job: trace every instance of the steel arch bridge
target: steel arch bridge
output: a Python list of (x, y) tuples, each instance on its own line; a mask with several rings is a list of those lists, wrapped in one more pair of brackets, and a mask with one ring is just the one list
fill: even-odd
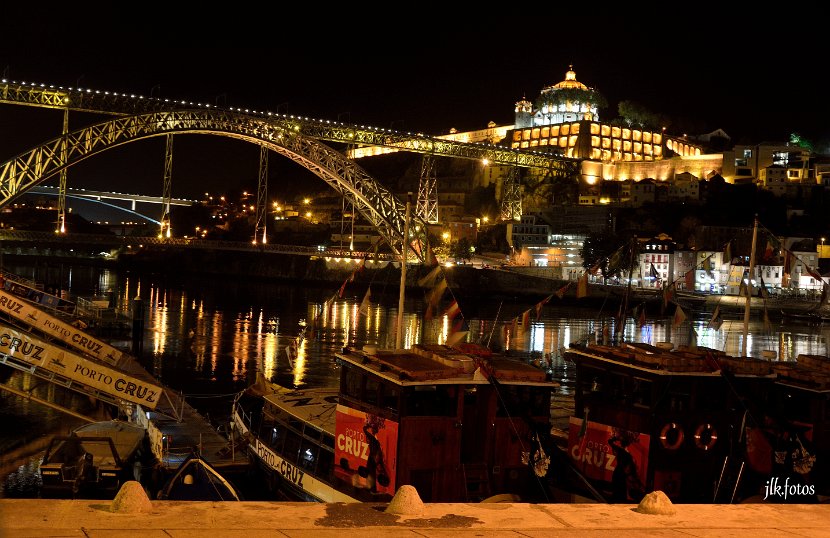
[[(498, 145), (459, 142), (421, 134), (403, 133), (387, 129), (239, 109), (222, 109), (210, 105), (114, 92), (31, 84), (2, 80), (0, 84), (0, 103), (14, 104), (112, 115), (118, 118), (64, 135), (0, 164), (0, 208), (28, 189), (90, 156), (115, 146), (148, 137), (179, 133), (213, 134), (240, 139), (266, 147), (296, 162), (319, 176), (357, 208), (378, 230), (396, 254), (400, 253), (398, 246), (403, 244), (405, 213), (404, 204), (343, 154), (318, 141), (333, 142), (356, 146), (380, 146), (427, 155), (481, 160), (486, 159), (494, 165), (545, 169), (557, 175), (578, 175), (581, 159), (569, 158), (555, 153), (512, 149)], [(413, 214), (416, 234), (425, 240), (426, 225), (420, 217)]]
[[(378, 230), (382, 238), (387, 241), (395, 254), (400, 254), (404, 231), (405, 207), (393, 194), (377, 182), (353, 161), (334, 149), (289, 127), (262, 119), (220, 110), (174, 110), (120, 117), (77, 130), (58, 137), (0, 164), (0, 208), (6, 205), (28, 190), (65, 169), (103, 151), (128, 143), (157, 136), (186, 133), (216, 135), (233, 138), (260, 145), (294, 161), (322, 179), (357, 208)], [(413, 215), (414, 228), (422, 237), (426, 231), (426, 225)]]

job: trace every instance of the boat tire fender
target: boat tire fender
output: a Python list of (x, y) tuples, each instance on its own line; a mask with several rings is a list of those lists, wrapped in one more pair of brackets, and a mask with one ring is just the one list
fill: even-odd
[(664, 449), (671, 451), (677, 450), (682, 444), (685, 438), (684, 430), (680, 425), (674, 422), (671, 422), (664, 425), (660, 433), (659, 437), (661, 445)]
[(694, 441), (696, 446), (703, 451), (711, 450), (715, 445), (717, 443), (718, 437), (717, 429), (710, 423), (702, 423), (697, 428), (694, 434)]

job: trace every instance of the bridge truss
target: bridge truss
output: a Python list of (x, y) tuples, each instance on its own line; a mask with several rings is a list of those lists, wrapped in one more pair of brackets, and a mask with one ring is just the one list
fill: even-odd
[[(342, 143), (346, 148), (360, 146), (381, 146), (431, 156), (440, 156), (489, 161), (493, 165), (544, 169), (553, 174), (565, 176), (578, 174), (580, 161), (552, 153), (518, 150), (496, 145), (459, 142), (417, 134), (399, 132), (386, 129), (239, 109), (220, 109), (210, 105), (116, 93), (9, 82), (0, 83), (0, 103), (17, 104), (115, 115), (116, 119), (66, 134), (0, 165), (0, 207), (6, 205), (29, 188), (95, 153), (128, 142), (152, 136), (179, 133), (218, 134), (257, 143), (293, 160), (322, 178), (364, 215), (396, 252), (403, 243), (404, 204), (343, 154), (321, 142)], [(425, 230), (424, 221), (416, 217), (415, 230)], [(510, 202), (511, 209), (515, 209), (516, 200)], [(514, 188), (508, 194), (515, 196)]]

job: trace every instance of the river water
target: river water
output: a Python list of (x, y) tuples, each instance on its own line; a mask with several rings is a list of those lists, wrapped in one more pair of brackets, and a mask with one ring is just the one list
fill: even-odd
[[(127, 309), (139, 299), (144, 306), (143, 336), (137, 358), (162, 384), (184, 394), (189, 403), (220, 429), (225, 428), (233, 395), (254, 381), (258, 370), (278, 383), (298, 388), (337, 385), (339, 372), (332, 353), (346, 345), (395, 347), (398, 298), (397, 283), (371, 282), (366, 314), (360, 311), (368, 290), (345, 283), (342, 297), (337, 293), (341, 285), (311, 286), (228, 278), (183, 277), (169, 274), (139, 274), (95, 267), (35, 264), (6, 265), (3, 269), (60, 290), (68, 298), (108, 295), (115, 309)], [(595, 341), (613, 333), (613, 309), (586, 309), (558, 304), (555, 297), (538, 310), (524, 299), (506, 301), (489, 299), (484, 289), (478, 299), (460, 303), (460, 314), (453, 320), (444, 314), (425, 320), (425, 296), (420, 291), (405, 299), (403, 348), (416, 343), (444, 343), (462, 319), (467, 341), (483, 343), (532, 360), (549, 360), (549, 371), (562, 385), (554, 402), (566, 424), (573, 385), (573, 369), (561, 358), (563, 350), (576, 341)], [(67, 433), (81, 422), (41, 405), (6, 393), (0, 393), (0, 477), (3, 497), (31, 498), (39, 496), (38, 464), (50, 435)], [(668, 341), (686, 346), (694, 333), (697, 344), (741, 355), (743, 319), (726, 320), (718, 331), (706, 327), (711, 313), (687, 310), (688, 320), (673, 328), (670, 319), (648, 319), (642, 327), (630, 317), (624, 329), (624, 340), (651, 343)], [(828, 327), (790, 325), (767, 327), (753, 315), (748, 342), (749, 355), (759, 357), (764, 350), (774, 350), (779, 360), (794, 360), (799, 353), (827, 355)], [(0, 366), (0, 382), (90, 414), (95, 413), (95, 403), (84, 397), (61, 391), (5, 366)], [(290, 361), (284, 348), (293, 342), (303, 322), (309, 326), (294, 361)], [(132, 351), (133, 342), (127, 335), (110, 341), (118, 347)], [(442, 306), (447, 307), (454, 296), (451, 289), (444, 292)], [(529, 310), (527, 327), (522, 326), (523, 313)]]

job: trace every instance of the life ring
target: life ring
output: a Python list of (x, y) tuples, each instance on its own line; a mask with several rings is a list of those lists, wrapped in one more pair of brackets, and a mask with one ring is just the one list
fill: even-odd
[(676, 423), (672, 422), (664, 425), (660, 433), (659, 437), (662, 448), (672, 451), (677, 450), (683, 443), (685, 436), (683, 428)]
[(715, 445), (718, 438), (718, 434), (716, 429), (711, 423), (702, 423), (697, 428), (694, 434), (695, 445), (700, 449), (704, 451), (711, 450)]

